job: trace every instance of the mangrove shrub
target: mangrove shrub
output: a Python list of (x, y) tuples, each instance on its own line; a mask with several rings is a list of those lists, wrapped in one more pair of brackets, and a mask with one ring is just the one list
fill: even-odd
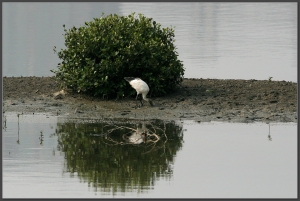
[(55, 73), (55, 77), (62, 81), (63, 87), (71, 89), (74, 91), (100, 97), (121, 97), (125, 95), (132, 95), (136, 93), (124, 79), (124, 77), (138, 77), (147, 82), (150, 88), (150, 96), (158, 96), (166, 94), (174, 90), (182, 81), (184, 73), (183, 63), (179, 60), (174, 43), (174, 29), (168, 27), (164, 28), (158, 23), (151, 18), (148, 18), (141, 14), (136, 15), (133, 13), (127, 16), (109, 15), (95, 18), (90, 22), (85, 22), (85, 25), (77, 28), (75, 26), (67, 30), (64, 24), (64, 34), (66, 48), (59, 51), (54, 46), (54, 51), (62, 61), (58, 66), (58, 70), (51, 70)]

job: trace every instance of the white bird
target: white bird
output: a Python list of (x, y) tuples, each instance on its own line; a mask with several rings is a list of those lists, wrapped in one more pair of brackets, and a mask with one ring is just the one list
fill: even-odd
[(128, 81), (131, 86), (135, 89), (137, 93), (136, 100), (137, 100), (139, 94), (141, 94), (142, 98), (141, 97), (140, 101), (143, 106), (142, 99), (143, 99), (148, 102), (149, 102), (152, 107), (153, 105), (152, 100), (146, 97), (149, 91), (149, 88), (146, 82), (139, 78), (129, 77), (124, 77), (125, 80)]

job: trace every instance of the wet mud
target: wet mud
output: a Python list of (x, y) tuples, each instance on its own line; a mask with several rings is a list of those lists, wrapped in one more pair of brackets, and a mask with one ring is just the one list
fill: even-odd
[(62, 117), (81, 118), (122, 118), (144, 120), (156, 119), (169, 120), (181, 120), (186, 119), (198, 122), (218, 121), (235, 122), (254, 122), (258, 121), (269, 122), (297, 122), (297, 83), (284, 81), (260, 80), (232, 80), (210, 79), (185, 79), (174, 93), (160, 97), (151, 97), (155, 106), (151, 107), (146, 101), (142, 107), (136, 108), (136, 104), (135, 97), (129, 96), (116, 100), (108, 100), (75, 93), (70, 91), (60, 91), (58, 81), (53, 77), (3, 77), (3, 112), (34, 113), (48, 113)]

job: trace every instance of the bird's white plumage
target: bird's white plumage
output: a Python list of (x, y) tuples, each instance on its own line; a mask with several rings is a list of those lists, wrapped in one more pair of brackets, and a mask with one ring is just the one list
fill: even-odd
[(133, 88), (136, 90), (137, 94), (136, 100), (139, 94), (141, 94), (143, 99), (144, 99), (144, 100), (149, 102), (152, 107), (153, 105), (152, 100), (146, 97), (149, 91), (149, 87), (146, 82), (145, 83), (142, 79), (138, 78), (130, 77), (125, 77), (124, 79), (129, 82), (129, 83), (132, 87)]
[(146, 98), (147, 93), (148, 95), (149, 89), (149, 88), (146, 82), (145, 82), (139, 78), (135, 78), (135, 79), (129, 82), (132, 87), (137, 91), (137, 94), (142, 94), (144, 99), (145, 96)]

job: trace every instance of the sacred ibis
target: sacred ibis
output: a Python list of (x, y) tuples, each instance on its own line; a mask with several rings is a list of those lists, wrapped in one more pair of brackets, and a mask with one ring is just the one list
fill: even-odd
[(141, 94), (142, 98), (140, 100), (142, 106), (143, 104), (142, 99), (143, 99), (148, 102), (149, 102), (152, 107), (153, 105), (153, 104), (152, 100), (146, 97), (149, 91), (149, 88), (146, 82), (139, 78), (129, 77), (124, 77), (125, 80), (128, 81), (131, 86), (135, 89), (137, 93), (136, 100), (138, 100), (138, 95)]

